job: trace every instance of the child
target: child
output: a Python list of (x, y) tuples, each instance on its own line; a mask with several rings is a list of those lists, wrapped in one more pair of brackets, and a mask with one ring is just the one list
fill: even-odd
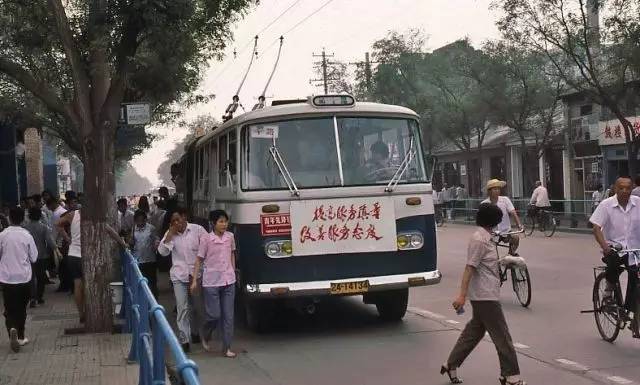
[(147, 223), (147, 215), (145, 211), (141, 210), (137, 210), (134, 215), (134, 226), (131, 241), (133, 248), (133, 253), (138, 262), (142, 274), (148, 280), (149, 286), (153, 295), (158, 299), (157, 278), (157, 271), (156, 250), (158, 246), (159, 240), (156, 229), (153, 225)]
[[(234, 235), (230, 232), (226, 231), (228, 226), (229, 218), (224, 210), (215, 210), (210, 213), (209, 218), (213, 226), (213, 232), (203, 235), (200, 240), (200, 245), (194, 269), (194, 277), (198, 277), (203, 263), (204, 269), (202, 275), (202, 285), (205, 308), (205, 320), (203, 328), (202, 343), (204, 350), (210, 351), (209, 343), (213, 331), (219, 323), (221, 327), (223, 355), (228, 358), (233, 358), (237, 356), (231, 349), (231, 342), (233, 334), (234, 320), (234, 303), (236, 278), (235, 273), (235, 242)], [(191, 288), (192, 292), (198, 289), (197, 280), (194, 279)]]

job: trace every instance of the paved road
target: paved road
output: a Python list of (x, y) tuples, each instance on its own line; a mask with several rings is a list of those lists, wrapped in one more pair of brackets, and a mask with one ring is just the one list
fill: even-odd
[[(450, 308), (465, 261), (465, 243), (473, 228), (469, 226), (449, 225), (439, 231), (439, 266), (444, 275), (441, 285), (413, 289), (410, 301), (410, 312), (401, 324), (385, 324), (378, 321), (374, 307), (363, 305), (357, 298), (335, 299), (319, 308), (318, 313), (312, 317), (288, 313), (282, 315), (275, 330), (265, 335), (256, 335), (240, 327), (237, 332), (236, 349), (242, 352), (237, 360), (228, 360), (196, 348), (191, 356), (199, 365), (203, 384), (351, 384), (394, 384), (445, 384), (449, 382), (438, 374), (438, 369), (448, 353), (469, 315), (457, 316)], [(632, 339), (629, 332), (623, 332), (615, 344), (609, 344), (599, 339), (592, 316), (580, 314), (579, 310), (589, 308), (592, 279), (591, 267), (597, 260), (597, 252), (589, 235), (557, 234), (552, 239), (536, 236), (521, 241), (521, 254), (527, 258), (533, 281), (533, 300), (530, 310), (519, 307), (511, 290), (504, 290), (502, 300), (514, 340), (518, 343), (519, 358), (523, 375), (531, 384), (640, 384), (640, 341)], [(497, 384), (498, 364), (494, 348), (487, 339), (473, 353), (461, 371), (466, 384)]]

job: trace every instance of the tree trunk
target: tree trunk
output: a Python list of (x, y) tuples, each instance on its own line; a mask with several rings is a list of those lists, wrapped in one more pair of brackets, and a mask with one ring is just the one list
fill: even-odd
[(105, 231), (107, 224), (114, 223), (115, 206), (114, 149), (114, 140), (112, 131), (103, 127), (92, 130), (92, 135), (83, 139), (84, 170), (84, 192), (88, 199), (84, 203), (82, 209), (82, 248), (86, 301), (86, 331), (91, 332), (110, 332), (112, 328), (112, 305), (109, 284), (112, 280), (114, 260), (120, 260), (114, 244)]

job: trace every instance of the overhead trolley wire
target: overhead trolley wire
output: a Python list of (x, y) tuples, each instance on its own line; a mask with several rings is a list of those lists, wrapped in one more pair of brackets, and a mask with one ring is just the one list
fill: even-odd
[[(327, 0), (326, 2), (314, 11), (305, 17), (289, 29), (282, 34), (283, 36), (290, 32), (291, 32), (305, 22), (324, 8), (332, 2), (335, 0)], [(263, 53), (266, 52), (274, 46), (279, 42), (279, 38), (277, 38), (268, 46), (264, 49)]]
[[(296, 0), (273, 20), (267, 25), (258, 32), (257, 31), (256, 35), (260, 36), (259, 35), (270, 27), (275, 23), (291, 9), (296, 5), (303, 0)], [(251, 45), (252, 41), (248, 41), (242, 48), (239, 53), (240, 54), (245, 50)]]
[[(258, 36), (265, 31), (274, 24), (302, 0), (296, 0), (268, 24), (259, 31), (255, 36)], [(240, 51), (234, 51), (234, 57), (241, 55), (246, 49), (250, 47), (253, 42), (255, 38), (252, 38), (242, 47)], [(213, 82), (217, 81), (220, 77), (230, 66), (232, 62), (228, 62), (218, 74), (214, 78)]]

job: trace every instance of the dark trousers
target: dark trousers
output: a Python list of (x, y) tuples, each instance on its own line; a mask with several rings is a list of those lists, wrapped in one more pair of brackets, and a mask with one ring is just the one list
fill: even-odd
[(11, 328), (17, 329), (18, 339), (24, 339), (25, 325), (27, 314), (27, 306), (29, 301), (31, 284), (28, 281), (27, 283), (17, 284), (2, 284), (2, 292), (3, 294), (5, 323), (8, 334)]
[(141, 263), (138, 265), (140, 269), (142, 274), (147, 280), (152, 293), (156, 299), (158, 298), (157, 275), (157, 262), (147, 262), (145, 263)]
[[(638, 266), (636, 265), (629, 266), (627, 256), (620, 257), (615, 253), (611, 253), (602, 259), (606, 264), (606, 278), (609, 283), (614, 284), (618, 283), (620, 274), (623, 271), (622, 264), (628, 268), (628, 280), (625, 301), (625, 308), (629, 311), (636, 312), (636, 289), (639, 282), (638, 273)], [(633, 255), (632, 257), (631, 256), (633, 262)]]
[(69, 257), (65, 254), (59, 263), (58, 274), (60, 281), (58, 291), (72, 291), (73, 287), (73, 281), (69, 273), (67, 265)]
[(32, 264), (32, 278), (30, 283), (31, 287), (31, 295), (30, 299), (35, 300), (42, 300), (45, 288), (46, 283), (48, 279), (46, 272), (47, 267), (49, 263), (49, 259), (38, 259), (36, 263)]
[(505, 377), (510, 376), (519, 375), (520, 373), (517, 357), (503, 312), (499, 301), (471, 301), (471, 305), (473, 310), (473, 317), (466, 325), (449, 356), (447, 363), (448, 367), (452, 369), (460, 367), (466, 358), (482, 339), (487, 331), (488, 332), (497, 350), (500, 364), (501, 375)]

